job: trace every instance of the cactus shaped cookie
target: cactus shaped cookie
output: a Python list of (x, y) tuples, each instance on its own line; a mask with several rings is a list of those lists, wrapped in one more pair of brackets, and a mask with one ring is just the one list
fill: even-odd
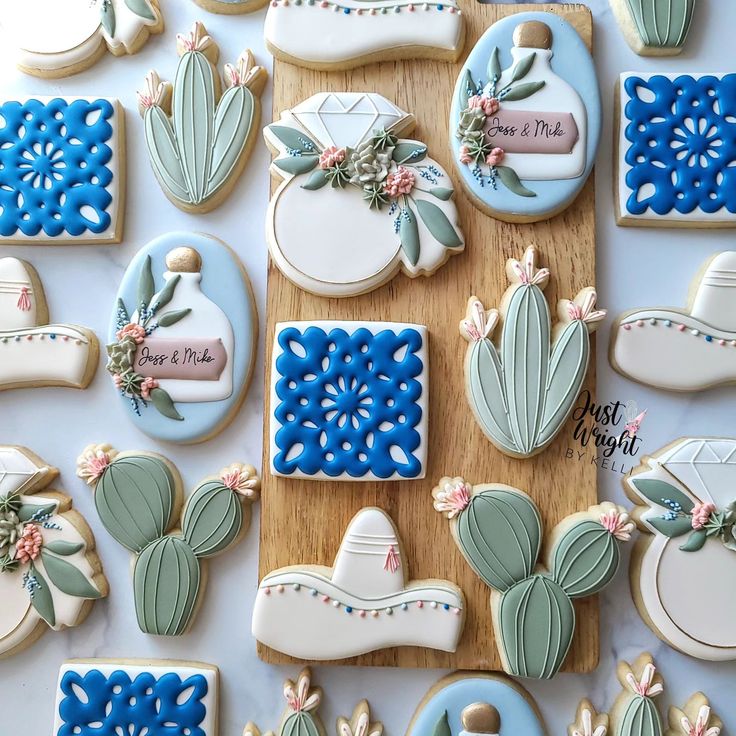
[[(465, 362), (466, 394), (477, 421), (486, 436), (500, 451), (513, 457), (526, 458), (543, 451), (553, 440), (569, 417), (584, 381), (591, 355), (590, 334), (607, 312), (595, 309), (596, 293), (592, 287), (585, 288), (572, 300), (561, 300), (558, 305), (558, 322), (552, 329), (549, 306), (543, 292), (549, 280), (549, 269), (537, 269), (535, 248), (529, 246), (521, 261), (509, 259), (506, 269), (510, 285), (502, 300), (500, 310), (486, 310), (475, 295), (469, 300), (466, 318), (460, 322), (460, 333), (469, 344)], [(503, 325), (496, 342), (492, 338), (500, 321)]]
[(575, 722), (568, 727), (568, 736), (607, 736), (609, 729), (609, 718), (607, 714), (603, 713), (599, 714), (588, 699), (583, 699), (580, 703), (577, 710)]
[(162, 82), (154, 70), (147, 75), (145, 91), (138, 93), (139, 110), (144, 120), (145, 138), (152, 167), (166, 196), (181, 210), (200, 213), (215, 209), (227, 197), (244, 167), (253, 145), (260, 118), (260, 98), (267, 76), (265, 69), (255, 65), (252, 53), (246, 50), (234, 65), (226, 64), (224, 70), (225, 92), (221, 94), (221, 80), (216, 68), (220, 51), (202, 23), (197, 21), (189, 34), (177, 36), (177, 47), (180, 58), (174, 83)]
[(517, 489), (501, 484), (485, 484), (472, 487), (461, 478), (443, 477), (433, 491), (435, 509), (449, 519), (456, 544), (471, 567), (492, 590), (491, 601), (494, 630), (504, 670), (512, 675), (541, 679), (552, 678), (564, 663), (575, 631), (575, 613), (572, 600), (597, 594), (613, 579), (619, 566), (620, 555), (619, 544), (630, 539), (634, 526), (623, 508), (607, 502), (567, 517), (553, 529), (543, 567), (539, 558), (542, 545), (542, 524), (538, 509), (529, 496)]
[(149, 634), (175, 636), (185, 633), (192, 622), (205, 584), (203, 561), (227, 550), (243, 536), (250, 524), (250, 504), (257, 499), (260, 482), (252, 465), (235, 464), (201, 482), (187, 500), (180, 517), (179, 526), (174, 529), (182, 503), (182, 482), (177, 470), (169, 461), (158, 454), (134, 451), (118, 453), (108, 445), (89, 445), (77, 459), (77, 474), (94, 489), (96, 507), (105, 528), (118, 542), (135, 555), (133, 578), (137, 620), (142, 631)]

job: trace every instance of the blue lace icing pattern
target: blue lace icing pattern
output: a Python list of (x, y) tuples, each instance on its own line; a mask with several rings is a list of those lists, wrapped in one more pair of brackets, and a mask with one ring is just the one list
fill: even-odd
[(174, 672), (169, 672), (158, 678), (150, 673), (140, 673), (133, 681), (125, 671), (117, 670), (107, 676), (95, 668), (85, 674), (71, 670), (66, 672), (61, 679), (60, 688), (64, 696), (59, 703), (59, 716), (62, 723), (55, 736), (118, 736), (122, 734), (146, 734), (150, 736), (213, 736), (200, 727), (208, 713), (203, 701), (208, 691), (207, 679), (199, 673), (184, 680)]
[(271, 459), (277, 472), (288, 475), (298, 470), (307, 475), (322, 473), (334, 477), (345, 474), (358, 479), (370, 473), (382, 479), (396, 475), (407, 478), (418, 477), (423, 471), (422, 463), (415, 453), (425, 439), (418, 430), (424, 412), (419, 402), (423, 391), (421, 376), (426, 369), (418, 352), (423, 346), (423, 336), (415, 329), (406, 327), (398, 332), (386, 329), (374, 334), (363, 326), (350, 333), (338, 327), (326, 331), (320, 327), (310, 326), (303, 333), (294, 326), (285, 326), (275, 337), (282, 352), (276, 360), (275, 392), (279, 401), (274, 409), (275, 420), (280, 426), (275, 435), (276, 455)]
[[(625, 137), (630, 144), (625, 153), (625, 162), (631, 167), (626, 174), (626, 185), (632, 191), (626, 202), (627, 213), (640, 216), (650, 210), (661, 216), (675, 211), (686, 215), (697, 210), (710, 214), (726, 209), (730, 214), (736, 212), (736, 73), (721, 77), (709, 76), (694, 77), (685, 75), (672, 79), (657, 74), (646, 79), (632, 75), (624, 81)], [(642, 197), (642, 188), (653, 193)]]
[[(67, 101), (58, 97), (45, 101), (30, 99), (24, 102), (10, 101), (0, 105), (0, 236), (13, 236), (19, 232), (26, 236), (37, 236), (42, 231), (48, 238), (65, 234), (78, 237), (88, 231), (95, 234), (102, 233), (110, 227), (111, 215), (106, 211), (112, 202), (112, 196), (108, 190), (114, 174), (108, 166), (114, 154), (109, 142), (113, 135), (114, 106), (105, 99)], [(87, 208), (91, 208), (94, 215), (86, 216)]]

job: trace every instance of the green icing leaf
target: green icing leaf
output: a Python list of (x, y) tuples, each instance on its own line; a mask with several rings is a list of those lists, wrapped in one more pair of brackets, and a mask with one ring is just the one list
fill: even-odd
[(655, 516), (646, 519), (646, 522), (658, 532), (669, 538), (673, 538), (681, 536), (691, 531), (692, 527), (690, 517), (685, 516), (681, 516), (674, 519), (668, 519), (661, 516)]
[(70, 596), (88, 599), (96, 599), (100, 597), (100, 593), (88, 580), (83, 573), (72, 564), (49, 553), (46, 547), (40, 551), (44, 567), (52, 583), (60, 590)]
[(510, 191), (519, 196), (528, 197), (537, 197), (536, 193), (530, 190), (523, 185), (515, 171), (511, 168), (506, 166), (497, 166), (495, 169), (500, 180)]
[(101, 0), (100, 5), (100, 21), (107, 34), (111, 37), (115, 35), (116, 23), (115, 12), (113, 4), (111, 0)]
[(37, 584), (31, 595), (31, 603), (38, 613), (49, 626), (53, 627), (56, 623), (55, 612), (53, 600), (49, 585), (45, 579), (35, 566), (32, 563), (29, 568), (29, 575), (33, 577)]
[(174, 292), (181, 278), (180, 274), (177, 274), (167, 282), (167, 283), (160, 293), (157, 302), (157, 311), (168, 304), (173, 297)]
[(191, 313), (191, 309), (187, 308), (185, 309), (177, 310), (169, 312), (161, 316), (158, 320), (158, 324), (162, 327), (168, 327), (173, 325)]
[(446, 710), (436, 724), (432, 732), (431, 736), (452, 736), (451, 729), (449, 723), (448, 714)]
[(21, 506), (18, 512), (18, 517), (21, 522), (27, 522), (36, 516), (36, 518), (51, 514), (56, 510), (57, 504), (53, 503), (51, 504), (43, 505), (25, 504)]
[(299, 151), (303, 153), (316, 154), (318, 149), (316, 143), (301, 131), (289, 127), (276, 125), (270, 125), (267, 129), (280, 140), (286, 148), (295, 151)]
[(429, 190), (429, 193), (443, 201), (447, 201), (451, 199), (454, 193), (453, 189), (441, 187), (434, 187)]
[(525, 99), (536, 93), (538, 91), (545, 85), (545, 81), (539, 81), (537, 82), (523, 83), (506, 92), (503, 96), (503, 101), (517, 101)]
[(155, 284), (152, 271), (152, 260), (150, 255), (147, 255), (139, 276), (137, 299), (137, 304), (140, 305), (148, 306), (155, 292)]
[[(510, 83), (516, 82), (524, 78), (530, 70), (536, 57), (536, 52), (533, 52), (516, 64), (512, 73)], [(508, 99), (506, 95), (504, 99)]]
[(414, 141), (401, 141), (395, 147), (392, 156), (393, 160), (398, 164), (411, 163), (416, 163), (424, 159), (427, 154), (427, 146), (422, 143)]
[(400, 214), (401, 220), (399, 229), (400, 243), (411, 265), (415, 266), (418, 261), (420, 253), (419, 233), (416, 218), (408, 207)]
[(156, 17), (153, 13), (145, 0), (125, 0), (126, 6), (134, 13), (139, 16), (148, 20), (155, 21)]
[(168, 418), (180, 421), (184, 419), (176, 409), (172, 400), (167, 392), (160, 388), (153, 388), (150, 393), (151, 402), (160, 413)]
[(294, 175), (298, 175), (307, 173), (313, 170), (318, 164), (319, 156), (315, 155), (308, 155), (304, 156), (296, 156), (277, 159), (273, 164), (286, 173)]
[(56, 540), (46, 544), (44, 548), (45, 549), (58, 555), (65, 556), (73, 555), (83, 549), (84, 545), (83, 543), (75, 543), (62, 540)]
[(312, 191), (321, 189), (323, 187), (329, 182), (326, 171), (321, 169), (316, 169), (309, 178), (306, 184), (302, 185), (303, 189)]
[(460, 111), (466, 108), (470, 97), (474, 96), (475, 92), (475, 85), (470, 70), (466, 70), (458, 91), (458, 96)]
[(673, 485), (662, 480), (647, 478), (631, 478), (630, 483), (641, 496), (656, 505), (669, 508), (667, 501), (679, 504), (684, 513), (688, 514), (694, 509), (694, 503), (689, 497)]
[(701, 550), (707, 539), (707, 533), (705, 529), (701, 529), (699, 530), (694, 530), (690, 535), (684, 544), (680, 545), (679, 549), (686, 552), (695, 552)]
[(490, 81), (493, 81), (499, 79), (502, 73), (500, 62), (498, 47), (494, 47), (490, 56), (487, 70)]
[(118, 298), (117, 303), (117, 311), (119, 315), (121, 320), (122, 320), (126, 323), (130, 322), (130, 317), (127, 309), (122, 299)]
[(455, 248), (463, 246), (463, 242), (445, 214), (438, 206), (426, 200), (417, 199), (416, 204), (419, 215), (426, 226), (434, 238), (447, 248)]

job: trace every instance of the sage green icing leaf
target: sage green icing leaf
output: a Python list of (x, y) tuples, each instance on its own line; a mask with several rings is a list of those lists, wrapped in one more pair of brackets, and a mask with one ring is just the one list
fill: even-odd
[(448, 248), (455, 248), (463, 246), (463, 242), (445, 214), (438, 206), (429, 201), (421, 199), (415, 200), (418, 213), (427, 228), (430, 232), (433, 238)]
[(172, 400), (168, 393), (164, 390), (160, 388), (153, 388), (150, 393), (150, 399), (154, 406), (162, 415), (174, 420), (183, 421), (183, 418), (176, 409)]
[(238, 537), (242, 529), (243, 517), (242, 506), (237, 495), (220, 482), (210, 481), (197, 488), (187, 501), (183, 516), (182, 527), (183, 536), (197, 557), (207, 557), (218, 554), (228, 548)]
[(427, 146), (421, 142), (408, 140), (402, 140), (395, 146), (392, 157), (397, 164), (412, 163), (416, 163), (424, 159), (427, 154)]
[(411, 210), (407, 207), (402, 211), (399, 229), (400, 244), (409, 262), (412, 266), (416, 266), (420, 255), (420, 247), (418, 227), (416, 219)]
[(707, 539), (707, 533), (705, 529), (701, 529), (697, 530), (693, 530), (684, 544), (680, 545), (679, 549), (686, 552), (695, 552), (700, 550), (704, 546)]
[(112, 2), (100, 2), (100, 21), (108, 36), (114, 37), (116, 28), (116, 19), (114, 6)]
[(158, 295), (156, 302), (157, 311), (169, 304), (173, 296), (176, 288), (181, 279), (181, 275), (177, 274), (168, 280), (165, 286)]
[(656, 705), (649, 697), (635, 696), (627, 706), (617, 732), (616, 736), (662, 736), (662, 722)]
[(516, 173), (512, 168), (505, 166), (496, 166), (495, 170), (499, 178), (506, 188), (507, 188), (513, 193), (525, 197), (537, 197), (536, 193), (524, 186)]
[(172, 521), (172, 515), (176, 494), (174, 479), (168, 466), (162, 459), (148, 455), (132, 455), (116, 458), (107, 468), (97, 484), (95, 492), (95, 504), (102, 523), (110, 534), (122, 545), (132, 552), (138, 552), (165, 533)]
[(147, 307), (149, 304), (155, 292), (155, 284), (152, 269), (152, 263), (151, 256), (147, 255), (145, 259), (139, 276), (137, 296), (137, 304)]
[(299, 151), (303, 153), (307, 153), (316, 154), (318, 150), (316, 143), (307, 135), (301, 131), (290, 127), (275, 125), (269, 125), (268, 130), (280, 140), (286, 148), (292, 151)]
[(130, 317), (127, 309), (122, 299), (118, 298), (117, 303), (117, 312), (122, 320), (126, 323), (130, 321)]
[(18, 511), (18, 517), (20, 522), (27, 522), (35, 518), (37, 519), (49, 514), (53, 514), (56, 510), (58, 505), (55, 502), (50, 504), (41, 505), (33, 504), (23, 504)]
[(148, 20), (155, 21), (156, 17), (145, 0), (125, 0), (126, 6), (134, 13), (139, 16)]
[(319, 159), (319, 155), (303, 155), (301, 156), (291, 156), (278, 159), (274, 161), (274, 165), (285, 172), (294, 175), (299, 175), (307, 173), (312, 170), (318, 165)]
[(448, 714), (445, 710), (443, 714), (437, 722), (430, 736), (452, 736), (452, 732), (449, 723)]
[(321, 169), (316, 169), (311, 175), (306, 183), (302, 187), (303, 189), (312, 191), (322, 189), (328, 182), (327, 172)]
[[(516, 82), (526, 77), (532, 66), (536, 57), (536, 52), (532, 52), (517, 63), (512, 72), (510, 83)], [(508, 99), (507, 94), (504, 99)]]
[(46, 573), (53, 584), (64, 593), (71, 596), (87, 599), (95, 599), (100, 598), (100, 593), (89, 581), (79, 569), (67, 561), (53, 555), (46, 548), (42, 548), (41, 557)]
[(664, 48), (680, 48), (686, 40), (691, 24), (696, 0), (627, 0), (627, 4), (635, 25), (638, 34), (644, 46)]
[(454, 193), (453, 189), (441, 187), (432, 187), (429, 191), (432, 195), (443, 201), (447, 201), (451, 199)]
[(176, 310), (161, 315), (158, 319), (158, 324), (162, 327), (168, 327), (174, 325), (182, 319), (190, 314), (192, 310), (189, 308)]
[(618, 544), (614, 537), (598, 522), (590, 520), (575, 525), (569, 529), (558, 539), (552, 552), (551, 574), (553, 578), (571, 598), (585, 597), (599, 592), (610, 583), (618, 570), (620, 555)]
[(134, 594), (137, 618), (140, 629), (145, 633), (156, 635), (173, 636), (181, 635), (187, 628), (195, 607), (199, 591), (201, 574), (198, 560), (187, 543), (179, 537), (168, 536), (153, 542), (143, 549), (136, 562), (134, 572)]
[(462, 82), (459, 87), (458, 94), (460, 111), (467, 107), (469, 98), (476, 94), (476, 86), (470, 71), (466, 69)]
[(662, 515), (658, 516), (647, 516), (646, 522), (658, 532), (669, 538), (676, 538), (692, 531), (691, 517), (687, 516), (680, 516), (673, 519), (666, 518)]
[(47, 624), (53, 628), (56, 624), (55, 611), (52, 594), (49, 585), (46, 580), (36, 567), (31, 563), (29, 570), (29, 574), (36, 580), (36, 586), (31, 596), (31, 603), (33, 607)]
[(689, 497), (673, 485), (661, 480), (649, 478), (643, 478), (633, 477), (629, 482), (642, 497), (656, 505), (670, 508), (668, 502), (672, 502), (680, 505), (684, 513), (688, 514), (694, 509), (694, 503)]
[(491, 82), (500, 78), (502, 73), (499, 55), (499, 51), (498, 47), (494, 47), (489, 58), (488, 69), (488, 77)]
[(575, 629), (575, 612), (571, 600), (555, 582), (546, 576), (536, 574), (518, 583), (502, 595), (498, 611), (498, 625), (501, 641), (510, 674), (521, 677), (540, 679), (551, 679), (560, 669), (568, 653)]
[(162, 109), (157, 106), (152, 106), (146, 110), (144, 117), (144, 126), (146, 142), (152, 167), (157, 178), (166, 191), (178, 200), (188, 204), (192, 202), (192, 194), (188, 188), (188, 183), (185, 178), (174, 132), (170, 120)]
[(67, 556), (75, 554), (84, 548), (84, 543), (77, 543), (60, 540), (57, 540), (46, 543), (44, 549), (61, 556)]
[(459, 547), (473, 569), (486, 584), (499, 591), (504, 591), (531, 574), (536, 564), (541, 542), (542, 526), (536, 506), (524, 495), (499, 489), (484, 491), (473, 496), (465, 510), (458, 518), (456, 531)]
[(302, 711), (289, 714), (285, 720), (281, 729), (280, 736), (320, 736), (321, 732), (314, 720), (310, 712)]
[(507, 91), (503, 96), (503, 101), (505, 102), (522, 100), (527, 98), (539, 91), (545, 85), (545, 81), (539, 81), (520, 84)]

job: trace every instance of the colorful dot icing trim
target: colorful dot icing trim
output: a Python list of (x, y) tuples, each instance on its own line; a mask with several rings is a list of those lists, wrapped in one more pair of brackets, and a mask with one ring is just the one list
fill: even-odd
[(629, 145), (624, 155), (626, 164), (631, 167), (625, 174), (626, 186), (630, 192), (625, 207), (630, 215), (643, 215), (650, 211), (662, 217), (674, 212), (685, 215), (698, 211), (711, 215), (725, 209), (736, 214), (736, 73), (721, 77), (710, 76), (695, 77), (684, 75), (673, 79), (660, 75), (643, 78), (634, 75), (625, 79), (622, 93), (626, 124), (624, 135)]
[(79, 337), (72, 337), (68, 335), (61, 335), (55, 332), (46, 331), (44, 332), (35, 332), (32, 334), (6, 334), (0, 333), (0, 344), (16, 343), (24, 341), (30, 342), (35, 341), (43, 341), (47, 338), (53, 341), (68, 342), (72, 341), (77, 345), (87, 345), (89, 340)]
[(715, 345), (736, 347), (736, 339), (728, 340), (712, 335), (707, 334), (696, 328), (690, 328), (685, 324), (668, 319), (649, 318), (645, 320), (640, 319), (627, 323), (621, 325), (621, 329), (625, 331), (629, 331), (633, 328), (643, 328), (647, 326), (656, 326), (660, 324), (666, 328), (673, 328), (682, 333), (687, 333), (695, 337), (702, 338), (707, 342)]
[(380, 8), (357, 8), (323, 0), (272, 0), (271, 6), (275, 8), (279, 7), (284, 8), (291, 6), (305, 6), (332, 10), (334, 12), (341, 12), (346, 15), (369, 16), (396, 14), (403, 12), (413, 12), (421, 10), (425, 11), (434, 10), (441, 12), (445, 11), (451, 13), (460, 15), (462, 11), (454, 5), (445, 3), (425, 2), (399, 4)]
[(108, 143), (113, 136), (114, 106), (105, 99), (67, 101), (59, 97), (45, 102), (32, 98), (24, 102), (10, 101), (0, 105), (0, 236), (10, 237), (20, 233), (32, 237), (42, 233), (53, 238), (61, 235), (80, 236), (86, 233), (103, 234), (111, 226), (111, 216), (107, 211), (114, 199), (108, 189), (113, 179), (113, 171), (108, 167), (114, 152)]

